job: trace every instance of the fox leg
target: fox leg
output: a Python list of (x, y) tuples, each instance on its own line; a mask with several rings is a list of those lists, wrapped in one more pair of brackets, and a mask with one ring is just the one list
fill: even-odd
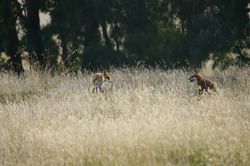
[(209, 94), (212, 94), (208, 91), (208, 87), (207, 89), (204, 90)]
[(213, 90), (213, 91), (217, 93), (218, 95), (219, 93), (215, 87)]
[(211, 90), (213, 90), (213, 91), (218, 93), (217, 89), (215, 89), (217, 88), (213, 86), (208, 88)]
[(92, 90), (93, 93), (97, 93), (98, 91), (98, 87), (94, 86)]
[(104, 91), (102, 87), (99, 87), (99, 90), (102, 94)]
[(96, 91), (96, 87), (93, 87), (92, 89), (92, 93), (94, 93)]
[(200, 96), (203, 92), (203, 89), (199, 89), (199, 94)]

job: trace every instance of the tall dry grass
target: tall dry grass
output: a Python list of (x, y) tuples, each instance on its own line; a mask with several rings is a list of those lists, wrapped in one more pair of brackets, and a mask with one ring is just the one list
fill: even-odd
[(67, 74), (59, 74), (54, 76), (33, 72), (28, 73), (24, 79), (19, 79), (9, 74), (1, 74), (0, 79), (0, 165), (250, 165), (250, 69), (231, 68), (225, 71), (217, 71), (203, 74), (216, 81), (219, 87), (219, 94), (198, 96), (197, 85), (190, 83), (187, 79), (191, 72), (182, 70), (171, 70), (167, 71), (140, 69), (127, 69), (113, 70), (114, 87), (112, 92), (101, 94), (91, 94), (91, 74), (83, 73), (76, 76), (71, 76)]

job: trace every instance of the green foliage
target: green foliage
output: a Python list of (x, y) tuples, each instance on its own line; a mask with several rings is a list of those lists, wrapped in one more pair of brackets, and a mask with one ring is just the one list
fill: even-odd
[[(143, 61), (147, 65), (153, 66), (157, 65), (171, 67), (198, 66), (209, 58), (212, 53), (216, 60), (223, 61), (229, 52), (233, 52), (240, 55), (242, 51), (249, 48), (249, 35), (250, 30), (248, 0), (211, 1), (189, 0), (109, 0), (44, 0), (31, 4), (36, 10), (27, 15), (23, 15), (28, 8), (30, 0), (25, 0), (23, 4), (15, 0), (15, 7), (12, 13), (17, 19), (25, 38), (19, 42), (27, 48), (34, 47), (28, 51), (36, 54), (40, 64), (44, 64), (49, 68), (54, 68), (62, 64), (67, 68), (74, 66), (93, 69), (100, 68), (107, 68), (111, 66), (117, 66), (125, 64), (130, 65), (135, 65), (139, 61)], [(42, 29), (37, 26), (39, 22), (39, 18), (33, 18), (38, 10), (48, 13), (51, 18), (51, 23)], [(0, 18), (0, 37), (4, 39), (5, 32), (3, 28), (3, 17), (1, 13)], [(1, 40), (0, 48), (3, 52), (6, 47), (4, 40)], [(62, 63), (57, 60), (62, 58)], [(0, 9), (4, 6), (0, 4)]]

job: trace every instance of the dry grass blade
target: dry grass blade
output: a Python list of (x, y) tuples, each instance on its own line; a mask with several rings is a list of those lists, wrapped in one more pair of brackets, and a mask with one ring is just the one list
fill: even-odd
[(159, 70), (146, 70), (125, 69), (112, 71), (114, 86), (112, 92), (101, 94), (91, 93), (91, 74), (83, 73), (82, 75), (74, 76), (60, 74), (52, 77), (48, 74), (30, 73), (23, 79), (18, 79), (10, 75), (2, 75), (0, 79), (0, 165), (139, 165), (250, 165), (250, 69), (231, 68), (225, 71), (216, 71), (210, 75), (202, 74), (216, 81), (219, 87), (219, 93), (217, 94), (199, 96), (197, 86), (187, 81), (192, 72), (180, 70), (163, 71)]

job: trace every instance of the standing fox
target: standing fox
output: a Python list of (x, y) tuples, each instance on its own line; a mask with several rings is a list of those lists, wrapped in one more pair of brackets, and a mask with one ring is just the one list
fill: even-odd
[(195, 72), (189, 79), (192, 83), (196, 78), (198, 86), (200, 86), (199, 93), (200, 95), (204, 93), (203, 92), (204, 90), (208, 92), (210, 94), (208, 91), (208, 88), (216, 92), (217, 92), (215, 85), (215, 82), (214, 82), (203, 77), (197, 72)]
[(98, 92), (98, 89), (100, 92), (104, 92), (104, 91), (103, 87), (106, 82), (112, 82), (111, 79), (111, 74), (108, 72), (104, 71), (103, 73), (95, 73), (93, 77), (92, 81), (94, 85), (94, 87), (92, 91), (93, 92)]

